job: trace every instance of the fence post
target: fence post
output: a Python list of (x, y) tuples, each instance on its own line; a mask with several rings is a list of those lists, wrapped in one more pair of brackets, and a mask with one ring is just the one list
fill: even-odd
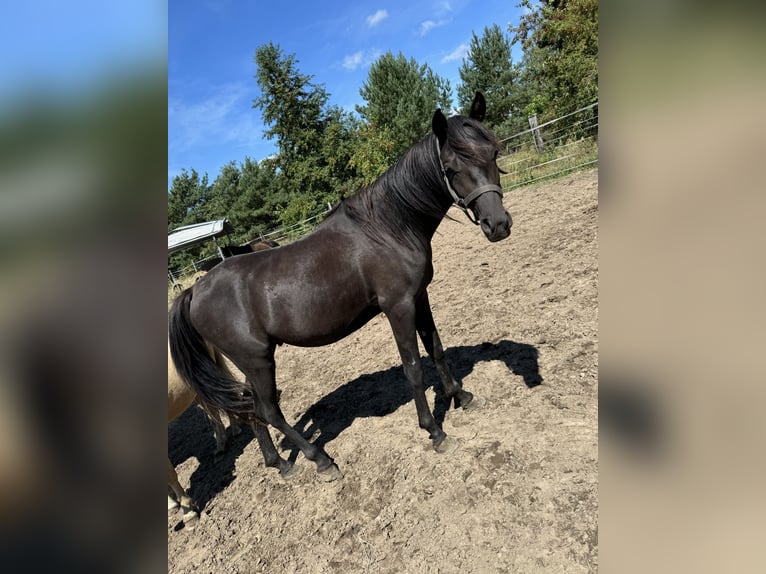
[(218, 253), (221, 258), (222, 262), (225, 258), (224, 254), (220, 246), (217, 242), (217, 238), (213, 237), (213, 241), (217, 249)]
[(533, 139), (538, 153), (542, 152), (544, 146), (542, 137), (538, 128), (537, 130), (538, 124), (537, 116), (533, 115), (528, 118), (529, 125), (532, 130)]

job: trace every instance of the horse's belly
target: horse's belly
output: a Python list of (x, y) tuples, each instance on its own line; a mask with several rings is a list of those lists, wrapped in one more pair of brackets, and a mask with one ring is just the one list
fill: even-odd
[(290, 320), (284, 321), (282, 325), (276, 327), (271, 334), (278, 342), (307, 347), (320, 346), (337, 342), (360, 328), (381, 312), (375, 304), (361, 307), (356, 306), (352, 307), (337, 303), (328, 304), (322, 308), (297, 309), (295, 313), (290, 313)]

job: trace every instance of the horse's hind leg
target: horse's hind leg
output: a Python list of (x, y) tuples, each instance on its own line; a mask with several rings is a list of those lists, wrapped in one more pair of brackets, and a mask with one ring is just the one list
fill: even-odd
[(470, 392), (463, 390), (461, 386), (452, 376), (446, 361), (442, 344), (434, 322), (427, 293), (416, 303), (416, 323), (417, 331), (428, 354), (433, 360), (442, 383), (448, 401), (454, 399), (456, 407), (468, 408), (473, 400), (473, 396)]
[(171, 509), (180, 505), (183, 512), (183, 521), (187, 524), (194, 522), (199, 519), (199, 511), (196, 505), (188, 494), (179, 483), (177, 474), (170, 460), (168, 458), (168, 508)]
[[(276, 387), (275, 374), (275, 366), (273, 360), (273, 349), (271, 349), (271, 360), (268, 366), (247, 370), (247, 379), (251, 384), (257, 397), (256, 410), (259, 419), (271, 425), (280, 431), (301, 450), (306, 458), (316, 463), (318, 471), (325, 480), (333, 480), (340, 477), (340, 472), (334, 462), (323, 449), (307, 441), (298, 431), (288, 424), (278, 404), (279, 393)], [(269, 435), (268, 441), (273, 449), (273, 444)], [(264, 451), (264, 458), (269, 448), (267, 443), (267, 451)]]
[(213, 432), (216, 443), (216, 449), (214, 454), (217, 455), (221, 454), (225, 449), (227, 438), (226, 429), (218, 413), (209, 414), (209, 418), (213, 426)]
[(267, 427), (257, 422), (253, 422), (252, 427), (265, 461), (266, 466), (270, 467), (277, 468), (283, 478), (287, 478), (292, 474), (291, 471), (294, 467), (293, 463), (280, 457), (273, 442)]

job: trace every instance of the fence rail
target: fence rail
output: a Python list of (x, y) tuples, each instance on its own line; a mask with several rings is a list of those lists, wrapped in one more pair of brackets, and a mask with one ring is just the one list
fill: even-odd
[[(331, 206), (328, 205), (320, 212), (300, 222), (287, 226), (281, 226), (254, 236), (247, 243), (260, 240), (271, 240), (280, 243), (292, 241), (302, 236), (315, 227), (319, 220), (331, 210)], [(189, 266), (168, 268), (168, 280), (173, 285), (183, 278), (193, 274), (200, 270), (204, 269), (209, 263), (215, 260), (220, 260), (218, 253), (205, 258), (193, 261)]]
[(498, 165), (506, 174), (501, 175), (501, 184), (504, 190), (509, 190), (563, 175), (567, 173), (598, 165), (598, 101), (556, 118), (537, 125), (537, 118), (530, 118), (530, 128), (500, 140), (509, 154), (498, 159)]

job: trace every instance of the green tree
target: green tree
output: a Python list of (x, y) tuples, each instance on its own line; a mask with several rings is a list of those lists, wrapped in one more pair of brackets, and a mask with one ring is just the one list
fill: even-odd
[(366, 122), (375, 129), (385, 130), (386, 137), (393, 142), (392, 157), (397, 158), (413, 144), (429, 132), (434, 109), (449, 110), (452, 97), (452, 92), (449, 82), (433, 72), (427, 64), (420, 65), (413, 59), (408, 60), (400, 53), (396, 56), (388, 52), (372, 63), (367, 79), (360, 90), (360, 94), (365, 101), (365, 105), (356, 107), (357, 111)]
[(323, 199), (324, 203), (332, 203), (354, 192), (362, 183), (362, 177), (353, 162), (353, 156), (359, 144), (361, 123), (355, 116), (339, 107), (331, 106), (326, 113), (321, 151), (323, 157), (322, 162), (326, 167), (329, 186), (331, 192)]
[[(258, 68), (256, 76), (262, 95), (254, 101), (254, 106), (261, 109), (264, 121), (271, 126), (266, 132), (267, 137), (277, 139), (279, 151), (276, 163), (279, 175), (275, 186), (280, 196), (286, 198), (285, 209), (280, 211), (280, 223), (293, 224), (309, 210), (336, 201), (340, 195), (339, 185), (349, 178), (351, 147), (350, 142), (355, 136), (350, 116), (338, 108), (326, 106), (329, 96), (322, 85), (312, 83), (313, 77), (300, 73), (295, 55), (285, 55), (279, 47), (270, 43), (257, 48), (255, 58)], [(296, 206), (287, 209), (293, 201)]]
[(256, 78), (262, 93), (260, 97), (254, 100), (254, 106), (261, 110), (264, 122), (272, 126), (264, 133), (268, 139), (277, 138), (281, 167), (286, 168), (306, 155), (314, 153), (319, 144), (322, 125), (322, 113), (328, 97), (323, 85), (316, 85), (311, 82), (312, 76), (301, 74), (297, 67), (298, 62), (294, 55), (285, 55), (279, 46), (271, 43), (258, 47), (255, 54), (255, 62), (257, 66)]
[(357, 141), (350, 160), (351, 166), (357, 170), (360, 185), (369, 185), (396, 161), (395, 144), (393, 138), (387, 128), (370, 124), (365, 124), (359, 128)]
[(523, 75), (522, 80), (529, 102), (544, 119), (550, 119), (591, 103), (598, 99), (598, 0), (522, 0), (519, 6), (527, 9), (518, 26), (509, 28), (514, 35), (513, 42), (520, 42), (524, 51)]
[(178, 227), (204, 221), (204, 207), (207, 199), (209, 187), (207, 173), (201, 178), (196, 170), (192, 169), (190, 174), (185, 168), (180, 174), (174, 177), (171, 183), (171, 187), (168, 193), (168, 232)]
[(204, 211), (206, 220), (228, 219), (234, 224), (232, 213), (232, 208), (239, 194), (240, 171), (233, 160), (223, 166), (213, 183), (210, 187)]
[(493, 24), (490, 28), (485, 27), (481, 37), (473, 33), (468, 53), (459, 70), (461, 82), (457, 89), (458, 105), (462, 113), (467, 115), (477, 90), (484, 94), (487, 103), (487, 114), (484, 122), (491, 128), (496, 130), (509, 123), (511, 115), (520, 111), (514, 96), (517, 72), (511, 60), (511, 41), (497, 24)]
[[(168, 195), (168, 232), (182, 226), (206, 221), (206, 205), (209, 195), (210, 188), (207, 173), (202, 178), (193, 168), (190, 173), (184, 168), (181, 173), (173, 178)], [(199, 259), (202, 248), (198, 247), (193, 249), (176, 253), (169, 258), (169, 266), (174, 267), (183, 267), (189, 265), (193, 259)]]
[(278, 175), (276, 171), (275, 162), (269, 159), (258, 162), (247, 157), (240, 165), (239, 194), (232, 208), (233, 212), (237, 214), (239, 226), (245, 231), (245, 236), (241, 238), (239, 242), (251, 239), (277, 225), (279, 214), (287, 204), (287, 199), (280, 195), (278, 184)]

